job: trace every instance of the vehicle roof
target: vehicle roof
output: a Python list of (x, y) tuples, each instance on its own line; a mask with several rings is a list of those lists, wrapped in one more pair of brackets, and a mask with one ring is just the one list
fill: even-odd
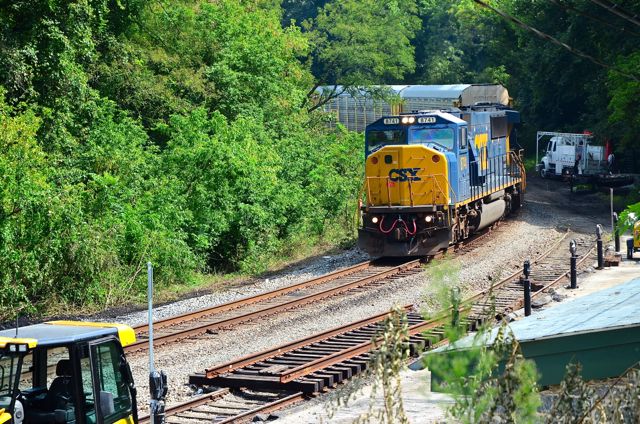
[(416, 85), (408, 86), (402, 90), (401, 95), (403, 98), (410, 97), (420, 97), (443, 98), (458, 98), (464, 90), (468, 89), (472, 85), (468, 84), (454, 84), (450, 85)]
[[(402, 98), (459, 98), (463, 92), (471, 87), (478, 86), (476, 87), (493, 86), (490, 84), (448, 84), (446, 85), (373, 85), (369, 88), (380, 89), (382, 88), (398, 95)], [(317, 92), (322, 93), (335, 91), (342, 94), (338, 96), (351, 96), (353, 92), (359, 93), (364, 96), (368, 91), (364, 87), (355, 89), (347, 92), (341, 84), (337, 86), (321, 86), (317, 88)]]
[(131, 327), (121, 324), (98, 323), (75, 321), (55, 321), (21, 327), (20, 326), (16, 337), (16, 329), (11, 329), (0, 331), (0, 342), (11, 343), (11, 339), (17, 338), (17, 343), (21, 339), (32, 339), (37, 341), (37, 346), (56, 346), (94, 340), (111, 335), (118, 337), (123, 347), (135, 341), (135, 334)]

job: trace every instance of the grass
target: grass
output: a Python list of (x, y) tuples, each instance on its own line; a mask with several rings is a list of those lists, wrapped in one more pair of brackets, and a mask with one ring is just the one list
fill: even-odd
[[(156, 305), (191, 297), (210, 292), (221, 292), (230, 288), (243, 286), (252, 280), (266, 278), (272, 273), (284, 270), (294, 264), (322, 255), (333, 254), (356, 245), (355, 231), (345, 230), (346, 225), (337, 225), (327, 225), (327, 229), (322, 236), (307, 238), (300, 237), (284, 244), (277, 254), (256, 258), (257, 264), (249, 270), (225, 273), (196, 274), (194, 278), (185, 278), (184, 282), (167, 285), (155, 286), (154, 301)], [(106, 305), (91, 304), (81, 307), (73, 306), (61, 301), (51, 302), (43, 314), (36, 319), (40, 320), (50, 317), (72, 316), (76, 317), (92, 315), (110, 309), (131, 311), (145, 308), (147, 300), (145, 293), (129, 293), (128, 299), (119, 299), (117, 305), (110, 304)]]
[[(624, 210), (630, 205), (640, 202), (640, 186), (634, 185), (631, 189), (626, 192), (622, 193), (616, 194), (616, 189), (614, 189), (613, 202), (613, 206), (614, 210), (619, 212)], [(599, 197), (608, 204), (610, 201), (610, 195), (607, 193), (599, 193)]]
[(535, 157), (525, 157), (524, 161), (523, 161), (525, 168), (525, 169), (528, 173), (533, 172), (535, 172), (535, 168), (537, 163)]

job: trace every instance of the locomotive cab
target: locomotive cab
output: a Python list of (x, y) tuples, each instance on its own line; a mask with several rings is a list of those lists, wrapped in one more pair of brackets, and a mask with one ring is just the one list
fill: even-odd
[(57, 321), (22, 327), (17, 330), (0, 330), (0, 423), (27, 424), (56, 423), (81, 424), (122, 424), (137, 423), (136, 391), (129, 365), (124, 354), (123, 347), (135, 341), (134, 330), (126, 325), (67, 321)]

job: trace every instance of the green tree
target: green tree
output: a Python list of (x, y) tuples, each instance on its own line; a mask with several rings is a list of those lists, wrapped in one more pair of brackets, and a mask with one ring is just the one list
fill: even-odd
[(414, 51), (411, 41), (420, 27), (415, 0), (406, 1), (388, 0), (383, 1), (367, 0), (349, 0), (328, 2), (312, 21), (307, 21), (306, 27), (309, 32), (313, 48), (310, 59), (313, 73), (317, 82), (308, 95), (313, 96), (320, 85), (333, 85), (334, 89), (322, 95), (310, 109), (313, 110), (340, 93), (337, 87), (341, 85), (343, 91), (352, 87), (400, 82), (406, 73), (412, 72), (415, 66)]

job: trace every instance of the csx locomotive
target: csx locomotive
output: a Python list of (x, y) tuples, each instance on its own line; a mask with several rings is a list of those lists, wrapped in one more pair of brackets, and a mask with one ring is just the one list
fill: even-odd
[(361, 203), (361, 226), (359, 230), (359, 246), (373, 256), (430, 256), (452, 244), (459, 243), (474, 233), (492, 224), (510, 212), (520, 207), (525, 187), (525, 175), (520, 151), (514, 151), (517, 124), (521, 121), (518, 112), (502, 105), (479, 104), (474, 106), (434, 111), (422, 111), (381, 118), (367, 126), (365, 133), (366, 175)]

